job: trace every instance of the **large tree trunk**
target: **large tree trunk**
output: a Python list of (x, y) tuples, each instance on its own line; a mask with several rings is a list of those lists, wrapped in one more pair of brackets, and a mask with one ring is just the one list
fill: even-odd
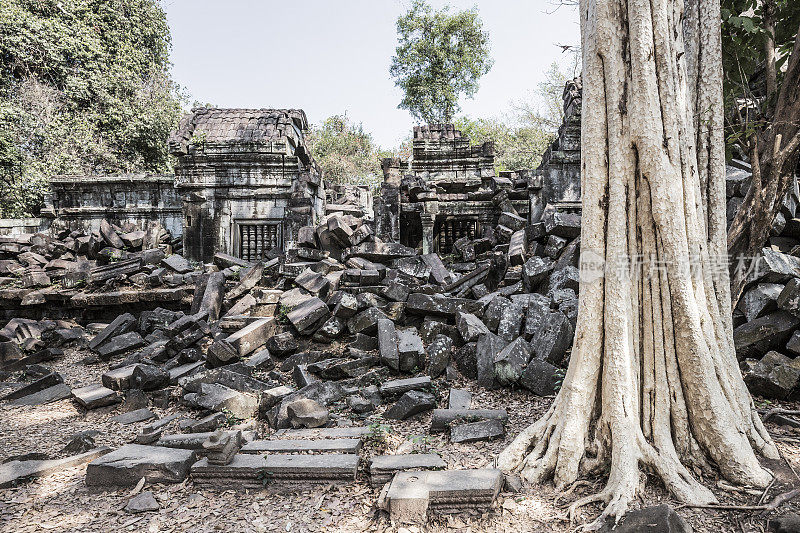
[[(790, 189), (792, 173), (797, 166), (800, 149), (800, 30), (799, 28), (772, 114), (768, 118), (767, 127), (751, 136), (751, 157), (753, 176), (751, 185), (731, 224), (728, 234), (728, 251), (733, 261), (733, 267), (745, 260), (758, 257), (769, 236), (770, 231), (783, 199)], [(746, 284), (746, 268), (734, 268), (731, 282), (733, 301), (737, 301)]]
[(732, 339), (726, 264), (718, 259), (725, 252), (724, 169), (721, 132), (722, 118), (719, 0), (690, 0), (685, 17), (688, 46), (684, 47), (684, 16), (682, 0), (580, 0), (583, 59), (581, 284), (577, 330), (569, 366), (562, 388), (545, 416), (521, 433), (497, 459), (504, 471), (520, 471), (527, 481), (536, 483), (552, 478), (558, 488), (565, 488), (584, 475), (608, 474), (604, 491), (575, 502), (572, 509), (599, 500), (607, 506), (593, 526), (599, 527), (607, 517), (620, 518), (638, 490), (642, 468), (658, 476), (678, 500), (694, 503), (713, 503), (714, 495), (696, 480), (690, 468), (709, 469), (713, 463), (725, 478), (735, 483), (765, 487), (772, 477), (758, 463), (756, 453), (775, 458), (778, 454), (755, 411), (737, 365)]

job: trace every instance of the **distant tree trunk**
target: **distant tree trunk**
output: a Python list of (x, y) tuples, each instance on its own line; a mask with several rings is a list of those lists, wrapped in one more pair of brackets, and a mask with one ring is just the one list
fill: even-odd
[[(800, 143), (800, 32), (799, 28), (773, 111), (763, 131), (756, 131), (751, 137), (751, 159), (753, 175), (752, 183), (728, 231), (728, 250), (734, 264), (739, 257), (756, 258), (769, 237), (770, 230), (779, 211), (781, 203), (790, 188), (792, 173), (797, 166)], [(731, 282), (732, 300), (736, 302), (745, 286), (745, 268), (733, 271)]]
[(570, 510), (601, 500), (607, 507), (590, 529), (598, 529), (608, 517), (619, 520), (638, 491), (642, 468), (657, 475), (675, 497), (687, 503), (712, 503), (716, 497), (694, 477), (692, 469), (718, 468), (721, 475), (732, 482), (764, 487), (772, 477), (758, 463), (756, 453), (778, 458), (777, 450), (759, 419), (739, 371), (732, 342), (729, 292), (725, 261), (725, 206), (722, 125), (720, 17), (719, 0), (688, 0), (685, 14), (682, 0), (580, 0), (583, 54), (581, 283), (577, 329), (569, 367), (560, 392), (544, 417), (522, 432), (497, 459), (504, 471), (519, 471), (529, 483), (553, 479), (557, 488), (564, 489), (583, 476), (607, 474), (605, 489), (575, 502)]

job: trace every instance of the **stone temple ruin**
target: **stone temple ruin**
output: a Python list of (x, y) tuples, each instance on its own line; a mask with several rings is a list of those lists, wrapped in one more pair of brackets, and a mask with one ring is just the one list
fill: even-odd
[[(109, 422), (130, 428), (129, 439), (115, 450), (96, 446), (84, 435), (58, 459), (13, 461), (0, 467), (0, 487), (84, 462), (86, 486), (135, 486), (143, 476), (148, 483), (180, 483), (189, 478), (196, 486), (240, 490), (289, 484), (370, 482), (378, 503), (396, 522), (422, 522), (431, 514), (490, 508), (501, 490), (514, 490), (520, 481), (491, 467), (461, 468), (441, 453), (373, 450), (375, 420), (403, 429), (410, 418), (430, 417), (428, 433), (443, 442), (462, 445), (505, 438), (508, 411), (485, 403), (464, 387), (514, 387), (542, 397), (555, 394), (567, 364), (577, 315), (579, 234), (580, 230), (578, 167), (580, 86), (576, 81), (565, 90), (567, 120), (539, 169), (495, 174), (492, 142), (473, 147), (452, 125), (429, 125), (414, 129), (413, 161), (384, 160), (384, 182), (372, 208), (369, 189), (327, 186), (305, 145), (306, 116), (299, 110), (195, 109), (169, 140), (177, 161), (173, 185), (165, 176), (54, 178), (48, 233), (0, 235), (0, 306), (9, 320), (0, 331), (0, 400), (10, 405), (43, 405), (64, 399), (81, 409), (115, 411)], [(75, 364), (97, 370), (92, 380), (77, 382), (55, 369), (73, 349), (83, 352)], [(177, 411), (159, 418), (159, 410), (170, 407)], [(14, 381), (23, 370), (31, 379)]]

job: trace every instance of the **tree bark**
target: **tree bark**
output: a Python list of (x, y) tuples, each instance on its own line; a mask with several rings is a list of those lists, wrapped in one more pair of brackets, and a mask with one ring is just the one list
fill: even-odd
[[(754, 148), (751, 158), (753, 173), (753, 181), (729, 228), (727, 240), (729, 256), (734, 260), (732, 266), (739, 264), (739, 258), (749, 259), (758, 257), (769, 236), (770, 231), (783, 199), (790, 190), (792, 173), (797, 166), (800, 149), (800, 32), (799, 28), (776, 101), (772, 118), (766, 128), (753, 134), (752, 144)], [(731, 276), (731, 287), (733, 302), (737, 301), (747, 283), (745, 274), (747, 269), (733, 269)]]
[(575, 342), (563, 386), (546, 415), (521, 433), (497, 459), (504, 471), (520, 471), (525, 480), (536, 483), (552, 478), (557, 488), (564, 489), (584, 475), (608, 474), (605, 489), (574, 503), (571, 510), (598, 500), (607, 505), (590, 529), (598, 529), (607, 518), (620, 519), (639, 489), (641, 470), (656, 474), (678, 500), (695, 504), (712, 504), (716, 497), (694, 477), (693, 470), (717, 467), (722, 476), (735, 483), (766, 487), (772, 476), (759, 465), (756, 453), (777, 458), (777, 451), (757, 415), (738, 368), (732, 341), (727, 264), (717, 256), (725, 253), (724, 149), (722, 135), (720, 0), (689, 0), (685, 14), (682, 0), (580, 0), (583, 54), (581, 287)]

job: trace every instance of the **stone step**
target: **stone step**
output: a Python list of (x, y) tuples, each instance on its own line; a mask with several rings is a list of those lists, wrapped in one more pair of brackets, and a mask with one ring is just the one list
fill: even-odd
[(393, 522), (411, 524), (426, 523), (429, 513), (440, 513), (459, 512), (467, 508), (480, 511), (489, 509), (503, 486), (503, 473), (497, 469), (475, 469), (473, 470), (455, 470), (412, 472), (398, 472), (381, 497), (378, 505), (389, 511)]
[(356, 454), (360, 451), (362, 444), (362, 439), (319, 439), (315, 440), (301, 439), (284, 439), (282, 440), (258, 440), (248, 443), (241, 449), (241, 453), (253, 454), (270, 453), (292, 453), (315, 452)]
[(373, 487), (380, 487), (391, 480), (396, 473), (404, 471), (431, 470), (443, 469), (447, 466), (445, 462), (439, 455), (435, 454), (415, 454), (383, 455), (373, 457), (370, 464), (370, 482)]
[(294, 483), (322, 483), (354, 481), (356, 476), (360, 457), (354, 454), (289, 455), (277, 454), (264, 456), (253, 454), (237, 454), (228, 465), (211, 465), (205, 458), (192, 465), (191, 472), (192, 480), (199, 486), (227, 487), (241, 489), (262, 487), (271, 482)]
[(305, 429), (282, 429), (275, 432), (273, 437), (292, 439), (326, 439), (349, 438), (358, 438), (369, 434), (371, 430), (367, 427), (363, 426), (356, 426), (352, 427), (321, 428)]

